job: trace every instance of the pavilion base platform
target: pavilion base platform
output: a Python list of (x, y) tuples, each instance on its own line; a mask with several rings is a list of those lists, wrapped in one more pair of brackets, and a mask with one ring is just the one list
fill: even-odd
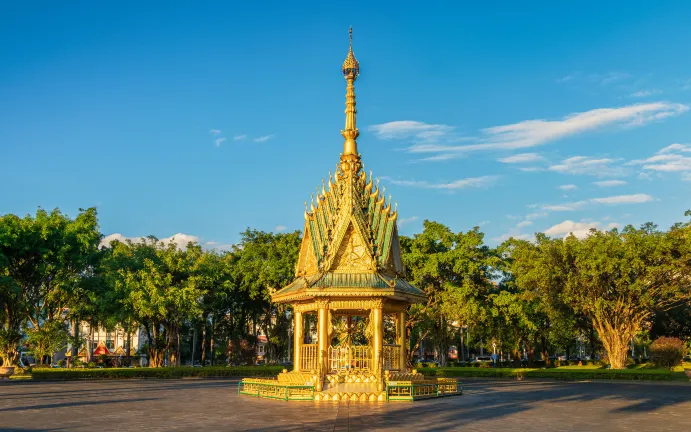
[(268, 379), (246, 378), (239, 383), (238, 394), (270, 399), (292, 400), (371, 402), (402, 401), (410, 401), (462, 394), (462, 387), (460, 382), (452, 378), (427, 378), (415, 371), (411, 373), (402, 373), (385, 371), (383, 383), (379, 383), (374, 374), (360, 374), (354, 375), (328, 374), (324, 377), (321, 391), (316, 390), (319, 377), (315, 374), (294, 372), (286, 372), (279, 374), (276, 379)]

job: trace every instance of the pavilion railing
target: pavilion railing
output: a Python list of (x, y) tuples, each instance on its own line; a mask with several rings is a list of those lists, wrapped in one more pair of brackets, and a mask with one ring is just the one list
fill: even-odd
[(400, 360), (400, 345), (390, 344), (383, 344), (383, 364), (384, 370), (397, 371), (401, 371)]
[(318, 359), (318, 344), (306, 344), (300, 346), (300, 370), (305, 371), (317, 371), (319, 362)]
[(372, 349), (368, 346), (344, 345), (343, 346), (329, 347), (328, 352), (328, 369), (330, 373), (367, 373), (373, 371), (372, 356)]

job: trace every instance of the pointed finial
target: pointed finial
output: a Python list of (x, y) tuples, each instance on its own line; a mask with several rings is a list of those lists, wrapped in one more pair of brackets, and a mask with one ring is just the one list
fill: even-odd
[(349, 35), (350, 47), (352, 51), (352, 26), (350, 26), (349, 31)]

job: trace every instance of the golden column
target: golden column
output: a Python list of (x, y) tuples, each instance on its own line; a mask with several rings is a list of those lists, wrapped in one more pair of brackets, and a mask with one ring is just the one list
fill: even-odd
[(318, 391), (322, 391), (323, 380), (326, 372), (328, 359), (328, 349), (330, 345), (330, 341), (328, 340), (329, 328), (328, 300), (320, 299), (315, 302), (318, 308), (318, 348), (319, 352), (318, 371), (318, 379), (316, 389)]
[(372, 308), (372, 340), (373, 362), (373, 368), (377, 379), (379, 391), (383, 390), (382, 358), (383, 342), (383, 301), (378, 298)]
[(400, 347), (400, 351), (399, 370), (402, 372), (406, 372), (407, 368), (406, 343), (406, 310), (398, 312), (397, 327), (397, 343)]
[(301, 348), (303, 340), (304, 335), (303, 328), (303, 319), (302, 312), (295, 310), (294, 313), (294, 354), (293, 358), (294, 364), (294, 371), (299, 373), (301, 365)]

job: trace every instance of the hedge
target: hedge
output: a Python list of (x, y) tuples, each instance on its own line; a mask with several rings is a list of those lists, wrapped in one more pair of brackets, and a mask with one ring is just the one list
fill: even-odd
[(516, 378), (542, 378), (562, 380), (585, 380), (597, 379), (620, 380), (688, 380), (683, 372), (673, 372), (663, 369), (629, 369), (623, 370), (595, 369), (589, 368), (581, 370), (571, 368), (567, 369), (554, 368), (550, 369), (506, 368), (487, 369), (483, 368), (455, 368), (422, 368), (417, 370), (427, 376), (454, 377)]
[(32, 379), (37, 380), (68, 380), (91, 379), (120, 379), (143, 378), (175, 379), (191, 377), (203, 377), (207, 378), (222, 377), (262, 377), (275, 376), (283, 370), (284, 366), (247, 366), (243, 367), (189, 367), (135, 368), (106, 368), (82, 369), (78, 368), (64, 369), (40, 369), (32, 371)]

